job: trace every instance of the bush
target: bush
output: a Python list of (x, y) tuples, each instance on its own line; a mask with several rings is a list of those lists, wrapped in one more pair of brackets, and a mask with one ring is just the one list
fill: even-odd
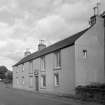
[(76, 90), (76, 95), (79, 97), (83, 100), (93, 100), (101, 102), (104, 102), (105, 100), (105, 84), (101, 84), (95, 83), (97, 84), (92, 84), (85, 86), (78, 86), (74, 89)]

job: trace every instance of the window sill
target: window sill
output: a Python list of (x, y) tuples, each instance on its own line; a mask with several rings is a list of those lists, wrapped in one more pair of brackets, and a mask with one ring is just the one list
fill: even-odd
[(60, 87), (60, 85), (54, 85), (55, 89), (57, 87)]
[(46, 87), (40, 87), (40, 89), (46, 89)]
[(29, 88), (33, 88), (33, 86), (29, 86)]
[(33, 74), (33, 71), (32, 73), (30, 72), (29, 74)]
[(44, 69), (39, 70), (42, 72), (43, 72), (47, 71)]
[(61, 67), (55, 67), (54, 70), (61, 70)]

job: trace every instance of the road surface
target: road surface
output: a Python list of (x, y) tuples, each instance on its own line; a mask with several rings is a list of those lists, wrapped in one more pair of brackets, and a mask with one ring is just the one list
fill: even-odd
[(87, 104), (82, 102), (82, 104), (80, 101), (76, 100), (76, 101), (72, 99), (68, 99), (60, 97), (48, 95), (46, 95), (38, 93), (26, 91), (16, 89), (1, 87), (0, 85), (0, 105), (97, 105), (99, 104), (87, 103)]

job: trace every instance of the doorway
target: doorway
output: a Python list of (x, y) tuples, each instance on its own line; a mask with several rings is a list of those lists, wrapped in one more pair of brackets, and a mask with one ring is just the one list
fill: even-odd
[(35, 88), (36, 86), (36, 91), (39, 91), (39, 80), (38, 76), (35, 76), (35, 86), (36, 84)]

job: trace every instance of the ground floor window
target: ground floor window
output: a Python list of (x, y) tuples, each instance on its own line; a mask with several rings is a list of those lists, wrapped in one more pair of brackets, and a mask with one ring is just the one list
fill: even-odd
[(22, 85), (24, 85), (24, 75), (22, 78)]
[(33, 77), (29, 77), (29, 87), (33, 87)]
[(19, 85), (19, 81), (20, 80), (16, 79), (16, 84)]
[(41, 75), (41, 85), (42, 89), (44, 87), (46, 87), (46, 75)]
[(59, 73), (55, 73), (54, 76), (54, 82), (55, 86), (59, 86), (60, 84), (59, 77)]

